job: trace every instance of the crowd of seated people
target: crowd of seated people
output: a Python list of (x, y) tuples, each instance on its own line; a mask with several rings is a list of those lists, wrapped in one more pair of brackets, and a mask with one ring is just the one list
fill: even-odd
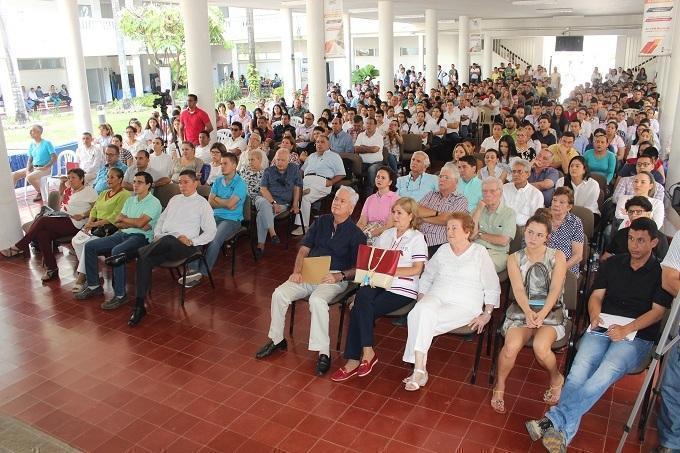
[[(405, 390), (416, 391), (428, 383), (427, 354), (435, 337), (466, 325), (481, 334), (501, 306), (500, 274), (507, 272), (515, 303), (514, 318), (501, 313), (504, 342), (498, 357), (498, 373), (490, 404), (498, 413), (505, 413), (505, 386), (519, 352), (531, 338), (536, 361), (548, 372), (549, 385), (542, 399), (553, 407), (543, 419), (526, 424), (533, 439), (542, 438), (549, 451), (563, 451), (578, 428), (579, 419), (614, 381), (619, 379), (649, 347), (670, 297), (660, 290), (660, 260), (669, 248), (659, 229), (663, 223), (664, 165), (660, 155), (656, 114), (659, 96), (653, 83), (625, 77), (603, 79), (577, 86), (562, 105), (557, 100), (559, 86), (542, 71), (520, 71), (508, 64), (471, 84), (457, 84), (457, 78), (428, 90), (406, 70), (383, 99), (369, 80), (344, 95), (334, 85), (328, 91), (327, 110), (310, 113), (303, 93), (288, 107), (283, 100), (250, 111), (232, 101), (218, 105), (216, 119), (200, 108), (196, 95), (188, 95), (187, 108), (176, 110), (166, 129), (156, 116), (143, 123), (132, 118), (123, 138), (103, 123), (97, 137), (86, 131), (76, 154), (77, 169), (72, 169), (61, 186), (59, 207), (33, 221), (24, 238), (2, 254), (29, 256), (31, 243), (43, 253), (46, 281), (59, 277), (50, 241), (71, 234), (80, 272), (73, 289), (78, 300), (104, 296), (98, 273), (98, 257), (104, 255), (115, 271), (113, 296), (101, 308), (113, 311), (128, 302), (124, 264), (137, 259), (134, 307), (128, 324), (136, 327), (146, 315), (145, 301), (153, 268), (169, 260), (183, 259), (202, 251), (206, 261), (195, 260), (180, 283), (193, 288), (215, 267), (223, 245), (242, 226), (245, 202), (253, 208), (255, 258), (263, 257), (267, 243), (280, 244), (275, 218), (287, 212), (294, 217), (294, 236), (303, 236), (290, 277), (273, 292), (268, 340), (255, 354), (260, 360), (288, 347), (283, 329), (288, 308), (296, 299), (307, 298), (311, 315), (309, 349), (317, 353), (315, 372), (322, 376), (330, 370), (329, 303), (353, 282), (359, 245), (402, 251), (391, 288), (360, 287), (353, 302), (343, 364), (330, 375), (334, 382), (369, 375), (379, 361), (372, 328), (376, 319), (414, 302), (406, 320), (408, 334), (402, 359), (414, 369), (404, 380)], [(559, 370), (552, 344), (568, 335), (562, 288), (569, 272), (578, 278), (584, 266), (586, 238), (582, 218), (573, 211), (576, 206), (589, 210), (595, 223), (612, 223), (612, 232), (589, 304), (590, 323), (596, 327), (601, 313), (625, 313), (630, 322), (579, 348), (573, 370), (565, 377)], [(28, 176), (32, 185), (51, 168), (56, 156), (38, 126), (33, 126), (28, 168), (14, 177)], [(641, 332), (620, 372), (608, 374), (606, 381), (593, 384), (592, 360), (618, 363), (619, 340), (635, 329)], [(303, 281), (302, 270), (306, 257), (330, 256), (330, 271), (316, 284)], [(153, 192), (169, 184), (179, 190), (164, 208)], [(617, 272), (631, 273), (629, 295), (613, 284)], [(312, 214), (321, 199), (330, 201), (330, 213)], [(407, 137), (420, 145), (410, 156), (403, 155)], [(631, 303), (621, 310), (616, 294), (626, 294)], [(492, 120), (488, 131), (479, 121), (481, 110)], [(212, 143), (213, 118), (221, 138)], [(605, 213), (602, 202), (609, 197), (614, 208)], [(521, 242), (519, 249), (509, 249), (514, 238)], [(578, 397), (582, 386), (589, 397)]]

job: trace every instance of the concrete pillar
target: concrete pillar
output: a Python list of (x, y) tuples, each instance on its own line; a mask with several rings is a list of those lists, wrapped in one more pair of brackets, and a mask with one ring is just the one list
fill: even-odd
[(437, 88), (438, 86), (437, 72), (438, 50), (438, 26), (437, 11), (433, 9), (426, 9), (425, 12), (425, 64), (426, 68), (425, 70), (426, 88), (428, 93), (431, 88)]
[[(188, 92), (197, 96), (199, 107), (206, 111), (215, 127), (215, 115), (214, 88), (208, 28), (208, 9), (207, 0), (180, 0), (181, 13), (184, 19)], [(215, 140), (215, 130), (211, 134), (211, 140)], [(185, 100), (177, 100), (179, 104)]]
[[(680, 124), (676, 121), (677, 113), (680, 108), (680, 26), (678, 26), (678, 20), (680, 20), (680, 10), (678, 10), (678, 1), (676, 0), (674, 4), (675, 15), (674, 20), (673, 35), (671, 47), (673, 49), (668, 64), (667, 76), (664, 84), (667, 91), (662, 93), (665, 100), (661, 114), (660, 125), (662, 137), (663, 150), (661, 154), (666, 155), (670, 152), (669, 160), (668, 173), (666, 179), (666, 186), (669, 187), (680, 180)], [(672, 131), (671, 135), (667, 134)]]
[(140, 55), (134, 55), (131, 57), (132, 61), (133, 73), (135, 88), (135, 97), (143, 96), (144, 92), (144, 80), (142, 72), (141, 57)]
[(485, 79), (490, 78), (493, 70), (492, 56), (493, 48), (493, 38), (490, 33), (484, 33), (484, 40), (482, 76), (484, 80)]
[(293, 25), (292, 10), (288, 7), (282, 7), (280, 11), (282, 22), (281, 51), (282, 77), (284, 88), (284, 96), (288, 104), (292, 105), (296, 88), (294, 57)]
[(326, 65), (324, 53), (324, 36), (323, 32), (324, 14), (324, 2), (319, 0), (306, 0), (306, 21), (307, 37), (308, 79), (308, 102), (309, 110), (318, 118), (322, 111), (327, 106), (326, 95)]
[(459, 16), (459, 44), (458, 48), (459, 60), (459, 83), (469, 83), (469, 69), (470, 65), (469, 44), (469, 16)]
[(14, 188), (13, 180), (10, 168), (8, 155), (2, 123), (0, 118), (0, 182), (0, 212), (2, 212), (3, 221), (0, 227), (0, 249), (4, 250), (12, 246), (23, 237), (21, 226), (21, 221)]
[(345, 49), (345, 61), (343, 75), (343, 97), (347, 90), (354, 88), (353, 87), (352, 81), (353, 63), (353, 48), (351, 26), (351, 16), (348, 14), (343, 14), (344, 35)]
[[(111, 3), (114, 16), (114, 28), (116, 33), (117, 43), (117, 54), (121, 79), (121, 87), (123, 100), (127, 100), (130, 99), (130, 91), (127, 64), (127, 60), (125, 50), (125, 44), (123, 35), (119, 28), (118, 24), (119, 14), (121, 13), (120, 8), (119, 0), (112, 0)], [(123, 106), (129, 106), (129, 101), (124, 101)]]
[(420, 70), (424, 70), (425, 62), (425, 35), (420, 34), (417, 35), (418, 41), (418, 63), (416, 66), (416, 71)]
[(393, 6), (391, 0), (378, 0), (378, 37), (379, 67), (380, 95), (381, 99), (386, 99), (386, 92), (393, 89), (394, 72), (393, 55)]
[(66, 65), (69, 84), (68, 82), (69, 93), (72, 100), (71, 105), (73, 109), (77, 133), (81, 133), (85, 131), (93, 132), (90, 108), (90, 100), (88, 91), (83, 51), (80, 31), (80, 27), (77, 0), (59, 0), (58, 4), (58, 8), (62, 13), (65, 26), (63, 31), (66, 35)]

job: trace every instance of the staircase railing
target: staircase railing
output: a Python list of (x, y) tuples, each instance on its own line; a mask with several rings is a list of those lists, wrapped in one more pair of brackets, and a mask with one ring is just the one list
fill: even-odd
[(522, 63), (527, 66), (532, 65), (528, 61), (502, 44), (500, 39), (493, 39), (493, 51), (497, 54), (502, 58), (509, 61), (511, 64)]
[(649, 63), (654, 60), (659, 56), (656, 55), (654, 55), (650, 57), (632, 68), (634, 71), (638, 71), (641, 67)]

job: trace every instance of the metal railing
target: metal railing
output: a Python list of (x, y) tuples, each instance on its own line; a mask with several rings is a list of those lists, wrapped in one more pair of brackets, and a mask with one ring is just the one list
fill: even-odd
[(525, 65), (532, 65), (528, 61), (502, 44), (500, 39), (494, 39), (492, 48), (494, 52), (504, 59), (509, 61), (511, 64), (522, 63)]

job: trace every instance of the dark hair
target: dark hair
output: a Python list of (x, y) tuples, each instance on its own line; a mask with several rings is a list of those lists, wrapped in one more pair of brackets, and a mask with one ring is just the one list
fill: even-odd
[(192, 181), (196, 181), (198, 179), (197, 175), (195, 171), (190, 169), (185, 169), (180, 172), (179, 176), (189, 176)]
[(630, 225), (630, 230), (639, 231), (647, 231), (651, 239), (653, 240), (658, 238), (658, 228), (654, 220), (646, 217), (641, 217), (632, 221)]
[(556, 188), (553, 194), (553, 201), (556, 196), (558, 196), (562, 195), (567, 197), (569, 203), (572, 207), (574, 204), (574, 191), (569, 187), (563, 186), (559, 186), (561, 187)]
[(116, 139), (122, 142), (122, 136), (119, 134), (115, 134), (111, 137), (113, 138), (117, 138)]
[(143, 153), (146, 158), (148, 159), (150, 156), (149, 152), (146, 150), (142, 149), (137, 151), (137, 154), (142, 153)]
[(124, 174), (123, 170), (117, 167), (110, 167), (108, 171), (111, 172), (115, 173), (118, 177), (119, 179), (123, 179), (124, 178)]
[(241, 122), (237, 121), (233, 121), (231, 124), (231, 126), (235, 126), (238, 127), (239, 130), (243, 130), (243, 126)]
[(224, 156), (226, 154), (228, 154), (228, 152), (225, 145), (224, 144), (220, 142), (217, 142), (212, 145), (211, 144), (210, 150), (217, 149), (220, 153), (221, 156)]
[(633, 206), (639, 206), (647, 212), (651, 212), (653, 210), (653, 206), (647, 197), (641, 196), (634, 196), (625, 202), (625, 208), (627, 210)]
[(197, 95), (193, 94), (189, 94), (188, 93), (187, 98), (191, 98), (195, 101), (199, 100), (198, 99)]
[(548, 234), (552, 233), (552, 215), (550, 209), (546, 208), (538, 208), (535, 212), (527, 221), (525, 225), (527, 227), (532, 223), (537, 223), (542, 225), (546, 227)]
[(138, 172), (133, 176), (138, 177), (143, 177), (145, 181), (145, 184), (149, 185), (153, 184), (153, 178), (149, 173), (144, 171), (139, 171), (141, 172)]
[(459, 164), (461, 162), (465, 162), (476, 170), (477, 161), (476, 157), (467, 154), (458, 159)]
[(570, 131), (567, 131), (562, 134), (562, 137), (570, 137), (574, 139), (576, 138), (574, 133)]
[(238, 161), (239, 157), (234, 154), (229, 152), (224, 153), (226, 154), (221, 154), (221, 158), (228, 158), (234, 165), (238, 165)]
[(66, 173), (69, 174), (75, 174), (83, 183), (85, 176), (85, 172), (83, 169), (79, 168), (72, 168)]
[(499, 161), (503, 163), (503, 156), (500, 150), (500, 143), (506, 143), (508, 147), (508, 154), (505, 158), (505, 163), (509, 163), (511, 158), (516, 157), (517, 155), (516, 145), (511, 135), (503, 135), (499, 140), (498, 152), (499, 154)]
[[(576, 160), (582, 163), (583, 167), (584, 167), (585, 171), (583, 179), (585, 181), (590, 178), (590, 172), (586, 161), (584, 157), (579, 155), (572, 158), (569, 163), (568, 170), (570, 167), (572, 162)], [(566, 171), (564, 178), (564, 186), (574, 190), (571, 179), (570, 171)]]
[(390, 181), (390, 186), (389, 190), (395, 192), (396, 192), (396, 185), (398, 176), (396, 172), (390, 167), (386, 165), (381, 165), (376, 172), (376, 176), (378, 172), (383, 171), (387, 173), (389, 177)]
[(652, 157), (655, 162), (659, 157), (659, 152), (654, 146), (648, 148), (643, 151), (642, 156), (645, 156)]
[(110, 149), (108, 148), (115, 150), (118, 155), (120, 154), (120, 149), (117, 145), (113, 144), (110, 144), (106, 146), (106, 149)]

